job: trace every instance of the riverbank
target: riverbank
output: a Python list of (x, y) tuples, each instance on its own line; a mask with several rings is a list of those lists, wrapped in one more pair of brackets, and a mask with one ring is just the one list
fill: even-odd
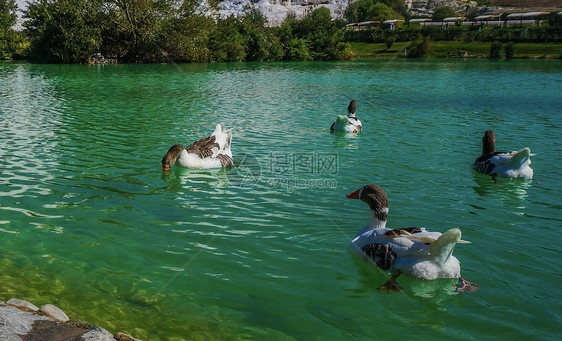
[(39, 308), (33, 304), (24, 300), (16, 299), (11, 299), (6, 302), (0, 301), (0, 340), (14, 341), (25, 340), (58, 341), (62, 340), (83, 341), (81, 340), (100, 341), (141, 341), (121, 332), (119, 332), (113, 335), (104, 328), (88, 324), (83, 322), (70, 320), (66, 314), (59, 308), (51, 304), (46, 304)]
[[(456, 58), (460, 57), (475, 58), (488, 58), (490, 52), (491, 42), (485, 42), (475, 41), (471, 42), (455, 41), (432, 41), (434, 53), (429, 57), (438, 58)], [(350, 47), (356, 59), (388, 58), (403, 57), (405, 50), (412, 42), (396, 42), (389, 48), (383, 43), (366, 43), (350, 42)], [(562, 43), (515, 43), (515, 53), (513, 58), (522, 59), (553, 59), (562, 58)]]

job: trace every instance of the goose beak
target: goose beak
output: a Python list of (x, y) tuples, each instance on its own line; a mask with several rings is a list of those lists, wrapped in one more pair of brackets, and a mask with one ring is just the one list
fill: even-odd
[(162, 169), (164, 172), (169, 172), (170, 168), (169, 166), (165, 165), (164, 166), (163, 164)]
[(359, 199), (359, 195), (360, 189), (357, 190), (351, 193), (347, 194), (347, 196), (345, 197), (352, 199)]

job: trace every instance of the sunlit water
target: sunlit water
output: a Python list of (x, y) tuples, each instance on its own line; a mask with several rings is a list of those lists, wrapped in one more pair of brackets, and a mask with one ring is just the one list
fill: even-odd
[[(413, 61), (391, 60), (370, 62), (183, 65), (125, 65), (89, 66), (0, 63), (0, 299), (21, 298), (39, 305), (53, 302), (73, 318), (148, 340), (249, 340), (464, 339), (483, 340), (500, 334), (503, 339), (558, 339), (561, 322), (561, 183), (562, 61)], [(458, 226), (471, 244), (459, 244), (454, 251), (462, 264), (462, 276), (483, 287), (474, 294), (455, 293), (452, 280), (424, 281), (400, 277), (403, 293), (389, 294), (375, 290), (387, 280), (381, 271), (355, 260), (347, 250), (350, 238), (368, 222), (368, 206), (344, 196), (368, 182), (381, 185), (390, 197), (389, 227), (424, 226), (442, 232)], [(161, 172), (160, 159), (174, 143), (188, 144), (211, 133), (217, 122), (234, 129), (233, 152), (239, 168), (205, 171), (176, 169), (167, 175)], [(535, 181), (515, 180), (493, 184), (488, 177), (474, 174), (469, 165), (481, 153), (481, 138), (486, 129), (495, 129), (499, 151), (531, 147)], [(359, 136), (334, 135), (327, 132), (336, 115), (345, 113), (350, 99), (356, 99), (364, 130)]]

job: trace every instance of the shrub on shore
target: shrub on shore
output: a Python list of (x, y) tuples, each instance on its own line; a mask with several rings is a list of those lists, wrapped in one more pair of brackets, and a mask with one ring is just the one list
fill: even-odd
[(428, 56), (433, 53), (433, 45), (430, 39), (426, 36), (424, 37), (420, 35), (420, 36), (409, 45), (407, 51), (407, 58), (419, 58)]
[(490, 46), (489, 58), (492, 59), (501, 59), (502, 57), (502, 43), (498, 41), (494, 41)]
[(509, 42), (505, 44), (504, 49), (504, 54), (506, 59), (513, 59), (514, 56), (516, 51), (515, 46), (515, 45), (513, 42)]

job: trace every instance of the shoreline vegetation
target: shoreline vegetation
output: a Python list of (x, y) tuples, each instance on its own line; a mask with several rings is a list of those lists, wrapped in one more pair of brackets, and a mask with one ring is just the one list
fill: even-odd
[[(387, 57), (444, 58), (473, 57), (499, 59), (524, 58), (562, 58), (562, 15), (557, 12), (541, 12), (532, 23), (507, 25), (480, 24), (474, 19), (479, 13), (479, 7), (467, 9), (458, 18), (467, 18), (441, 25), (425, 25), (416, 22), (402, 0), (357, 0), (348, 6), (342, 19), (333, 20), (329, 9), (321, 6), (313, 8), (301, 19), (290, 13), (279, 26), (269, 26), (267, 16), (256, 7), (246, 10), (242, 16), (225, 18), (209, 15), (220, 1), (210, 0), (207, 7), (199, 0), (31, 0), (24, 12), (23, 31), (14, 31), (18, 8), (14, 0), (0, 0), (0, 59), (10, 59), (44, 63), (138, 63), (261, 61), (311, 61), (344, 60)], [(434, 24), (444, 23), (449, 15), (454, 19), (461, 13), (444, 6), (435, 9), (432, 19)], [(358, 26), (350, 23), (378, 23)], [(389, 21), (393, 24), (382, 24)]]
[[(496, 58), (491, 59), (562, 59), (562, 43), (546, 43), (506, 43), (499, 46), (500, 55)], [(449, 41), (432, 41), (432, 54), (425, 57), (434, 58), (491, 58), (490, 54), (493, 42), (471, 42)], [(356, 60), (360, 60), (382, 58), (403, 58), (407, 57), (408, 49), (414, 43), (414, 41), (394, 43), (389, 49), (385, 43), (374, 43), (352, 42), (350, 46)], [(506, 45), (514, 47), (514, 53), (510, 56), (505, 56), (505, 51)]]

